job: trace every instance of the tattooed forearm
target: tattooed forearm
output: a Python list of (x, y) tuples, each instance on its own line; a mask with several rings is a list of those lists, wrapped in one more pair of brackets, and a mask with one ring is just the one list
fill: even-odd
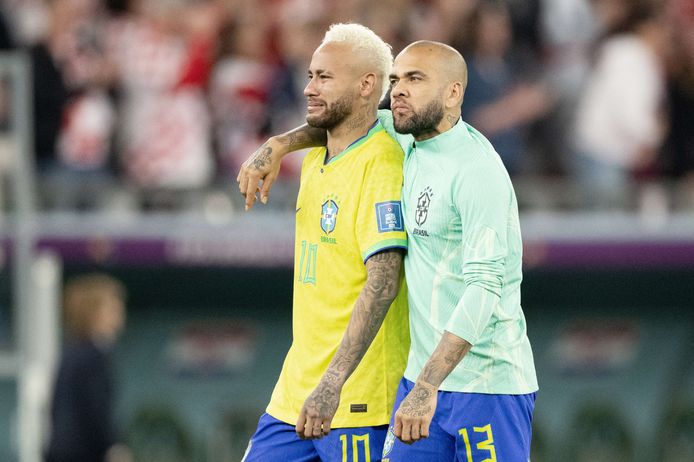
[(290, 151), (320, 146), (325, 146), (327, 142), (327, 130), (311, 127), (305, 124), (297, 128), (276, 137), (277, 141), (287, 148)]
[(367, 260), (366, 265), (368, 275), (366, 283), (356, 303), (346, 331), (341, 343), (322, 380), (334, 381), (343, 384), (355, 369), (375, 337), (387, 313), (389, 307), (398, 293), (400, 274), (402, 263), (402, 252), (396, 249), (384, 251), (374, 255)]
[(277, 161), (289, 153), (301, 149), (312, 147), (325, 145), (327, 141), (327, 134), (326, 130), (313, 128), (306, 124), (282, 135), (271, 138), (260, 147), (245, 164), (256, 170), (263, 172), (273, 163), (273, 155)]
[(438, 388), (445, 379), (459, 363), (467, 352), (470, 350), (471, 346), (468, 342), (448, 332), (445, 331), (437, 347), (425, 365), (418, 379)]

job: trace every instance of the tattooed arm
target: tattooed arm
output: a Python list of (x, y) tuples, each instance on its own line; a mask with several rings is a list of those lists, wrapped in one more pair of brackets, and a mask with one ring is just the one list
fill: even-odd
[(403, 401), (395, 414), (394, 431), (395, 435), (407, 444), (429, 436), (429, 427), (436, 408), (438, 388), (471, 348), (471, 344), (455, 335), (445, 331), (439, 343), (421, 372), (414, 387)]
[[(272, 137), (261, 146), (243, 163), (237, 176), (237, 180), (241, 194), (245, 196), (245, 209), (250, 211), (256, 200), (256, 193), (260, 191), (260, 199), (263, 203), (267, 203), (269, 192), (280, 171), (281, 159), (290, 152), (310, 147), (323, 146), (327, 143), (327, 132), (322, 129), (313, 128), (305, 124), (281, 135)], [(258, 186), (262, 179), (262, 187)]]
[(340, 394), (344, 384), (360, 362), (380, 328), (390, 306), (398, 292), (403, 255), (401, 249), (388, 249), (373, 255), (366, 261), (367, 280), (358, 298), (343, 338), (332, 360), (318, 385), (305, 402), (297, 422), (296, 431), (301, 438), (319, 438), (329, 433), (331, 422), (338, 407)]

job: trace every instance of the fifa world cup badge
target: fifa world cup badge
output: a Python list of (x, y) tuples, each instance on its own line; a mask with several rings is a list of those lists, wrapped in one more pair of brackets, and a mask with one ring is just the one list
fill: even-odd
[(378, 233), (397, 231), (403, 231), (404, 227), (403, 223), (401, 201), (389, 201), (376, 204), (376, 210)]

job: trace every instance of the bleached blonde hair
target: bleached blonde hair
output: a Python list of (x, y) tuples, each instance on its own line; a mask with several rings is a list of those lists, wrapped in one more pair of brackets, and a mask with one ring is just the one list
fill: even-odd
[(367, 56), (370, 56), (377, 68), (377, 76), (381, 82), (381, 97), (384, 97), (389, 87), (389, 77), (393, 63), (392, 47), (370, 29), (360, 24), (352, 23), (338, 23), (330, 26), (323, 39), (321, 45), (329, 43), (345, 43), (352, 46), (358, 50), (364, 51)]

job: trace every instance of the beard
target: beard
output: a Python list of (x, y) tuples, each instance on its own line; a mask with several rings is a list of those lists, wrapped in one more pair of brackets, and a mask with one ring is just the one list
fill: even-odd
[(326, 109), (322, 114), (316, 115), (306, 115), (306, 123), (311, 127), (329, 130), (341, 123), (347, 117), (352, 113), (352, 106), (355, 96), (348, 94), (344, 94), (334, 102), (326, 105)]
[(399, 118), (393, 115), (394, 128), (398, 133), (405, 134), (410, 134), (416, 136), (435, 130), (438, 125), (444, 117), (444, 108), (442, 103), (436, 100), (432, 100), (419, 111), (412, 111), (412, 115), (408, 118), (403, 117)]

